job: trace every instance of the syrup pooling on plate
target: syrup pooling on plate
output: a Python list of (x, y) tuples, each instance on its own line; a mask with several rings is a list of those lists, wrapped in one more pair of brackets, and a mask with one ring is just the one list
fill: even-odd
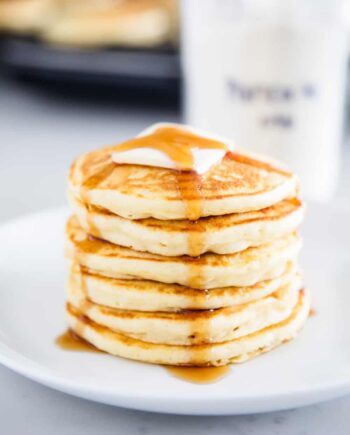
[(97, 352), (101, 352), (101, 351), (80, 337), (74, 332), (69, 328), (67, 331), (56, 338), (55, 342), (58, 347), (64, 350), (71, 351), (82, 351)]
[(173, 376), (180, 379), (193, 383), (202, 384), (213, 383), (218, 381), (227, 375), (230, 371), (230, 366), (210, 367), (188, 367), (174, 366), (170, 366), (166, 368), (169, 373)]
[(317, 315), (317, 311), (313, 308), (312, 307), (310, 308), (309, 317), (315, 317)]
[[(188, 382), (203, 384), (217, 382), (230, 372), (230, 366), (216, 367), (175, 367), (170, 366), (165, 369), (173, 376)], [(56, 345), (63, 350), (77, 352), (102, 352), (91, 344), (80, 337), (74, 332), (69, 329), (65, 333), (61, 334), (55, 341)]]

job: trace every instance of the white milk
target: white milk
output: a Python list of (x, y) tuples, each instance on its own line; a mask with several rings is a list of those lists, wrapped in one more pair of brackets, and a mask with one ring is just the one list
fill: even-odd
[(247, 1), (231, 0), (183, 0), (183, 65), (185, 77), (185, 113), (187, 123), (232, 138), (238, 146), (266, 154), (286, 162), (301, 177), (303, 192), (306, 196), (318, 200), (329, 199), (335, 190), (338, 171), (345, 89), (347, 50), (346, 35), (337, 18), (337, 2), (332, 0), (315, 2), (290, 0), (251, 0)]

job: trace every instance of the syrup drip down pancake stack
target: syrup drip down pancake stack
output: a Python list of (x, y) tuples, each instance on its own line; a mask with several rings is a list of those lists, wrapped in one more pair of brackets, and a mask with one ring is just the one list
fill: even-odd
[(302, 240), (296, 231), (303, 218), (304, 208), (298, 197), (298, 179), (278, 164), (245, 153), (217, 139), (200, 134), (187, 127), (171, 124), (158, 124), (136, 138), (124, 143), (88, 153), (78, 158), (72, 165), (69, 178), (69, 199), (75, 214), (68, 220), (66, 231), (66, 255), (70, 261), (66, 310), (69, 327), (79, 336), (103, 351), (126, 358), (159, 364), (186, 366), (219, 366), (245, 361), (294, 338), (304, 324), (309, 314), (309, 299), (296, 263)]

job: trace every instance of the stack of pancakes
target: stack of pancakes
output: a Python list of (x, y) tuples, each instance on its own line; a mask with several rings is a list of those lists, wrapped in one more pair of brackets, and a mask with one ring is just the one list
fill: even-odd
[(298, 181), (294, 175), (275, 164), (237, 151), (227, 153), (223, 160), (200, 177), (194, 173), (147, 166), (117, 164), (111, 161), (111, 147), (84, 154), (72, 164), (69, 179), (69, 198), (75, 214), (69, 219), (66, 229), (66, 254), (71, 261), (68, 290), (67, 315), (69, 326), (75, 333), (103, 351), (127, 358), (154, 363), (174, 365), (215, 366), (244, 361), (293, 338), (308, 318), (309, 301), (296, 265), (301, 242), (296, 230), (303, 217), (303, 206), (297, 198)]

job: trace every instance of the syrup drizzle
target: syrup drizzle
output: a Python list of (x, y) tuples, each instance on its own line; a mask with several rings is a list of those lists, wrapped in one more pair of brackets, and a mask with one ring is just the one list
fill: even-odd
[[(223, 149), (227, 152), (227, 146), (223, 143), (203, 138), (183, 130), (171, 127), (172, 128), (161, 128), (149, 135), (134, 139), (117, 146), (115, 150), (120, 152), (138, 148), (149, 148), (156, 149), (166, 154), (174, 163), (178, 169), (175, 173), (179, 196), (184, 204), (187, 219), (191, 221), (192, 231), (188, 231), (188, 249), (190, 257), (198, 257), (202, 251), (204, 234), (200, 220), (202, 213), (202, 188), (203, 178), (193, 170), (194, 161), (193, 160), (192, 149), (196, 148), (213, 149)], [(190, 337), (193, 341), (208, 342), (210, 338), (210, 324), (208, 319), (199, 315), (197, 320), (192, 322)], [(195, 288), (203, 287), (204, 276), (200, 265), (196, 264), (196, 259), (189, 258), (189, 267), (188, 286)], [(190, 347), (191, 357), (191, 363), (195, 365), (207, 360), (208, 356), (208, 346), (200, 345), (194, 348)], [(190, 376), (196, 373), (199, 380), (199, 373), (214, 373), (212, 369), (199, 369), (193, 368), (177, 368), (169, 369), (175, 371), (177, 376)], [(193, 305), (197, 305), (195, 300)]]
[[(101, 164), (101, 169), (95, 173), (89, 176), (88, 175), (84, 181), (83, 179), (82, 185), (80, 189), (80, 197), (86, 209), (86, 219), (89, 232), (95, 237), (99, 237), (101, 236), (100, 232), (98, 228), (95, 224), (90, 209), (89, 190), (96, 188), (110, 175), (111, 175), (115, 168), (115, 163), (103, 160), (98, 164)], [(86, 162), (86, 166), (89, 163), (94, 163), (93, 161), (91, 162)]]
[[(190, 257), (198, 257), (202, 251), (204, 232), (200, 218), (202, 214), (202, 189), (203, 177), (194, 171), (194, 163), (192, 149), (198, 148), (205, 149), (220, 149), (228, 151), (228, 147), (223, 143), (198, 136), (185, 130), (173, 127), (163, 127), (149, 135), (133, 139), (111, 148), (111, 152), (121, 152), (139, 148), (150, 148), (158, 150), (166, 154), (174, 163), (178, 170), (174, 171), (177, 182), (179, 196), (184, 204), (186, 212), (186, 218), (190, 221), (193, 231), (188, 232), (188, 248)], [(202, 364), (209, 359), (210, 346), (204, 343), (210, 343), (210, 322), (206, 316), (199, 316), (193, 323), (190, 337), (201, 343), (188, 347), (191, 354), (190, 362), (194, 366)], [(220, 379), (231, 370), (227, 367), (168, 367), (167, 369), (172, 375), (191, 382), (200, 383), (209, 383)], [(117, 164), (104, 160), (97, 163), (102, 165), (100, 170), (84, 180), (80, 191), (82, 202), (89, 204), (88, 193), (89, 189), (98, 187), (113, 171)], [(189, 258), (189, 274), (188, 281), (190, 287), (197, 288), (203, 287), (204, 278), (202, 266), (197, 263), (194, 258)], [(98, 237), (99, 232), (92, 220), (88, 218), (88, 226), (92, 234)], [(207, 290), (199, 290), (193, 294), (193, 306), (197, 306), (197, 299), (202, 297), (202, 293)], [(82, 280), (82, 289), (87, 299), (87, 290)], [(83, 330), (76, 330), (77, 335), (83, 335)], [(85, 322), (80, 322), (82, 326)]]
[(317, 311), (313, 308), (311, 306), (309, 313), (309, 317), (315, 317), (317, 315)]
[(100, 230), (99, 229), (95, 224), (93, 217), (90, 204), (86, 203), (84, 203), (84, 207), (86, 208), (86, 221), (88, 229), (88, 233), (92, 235), (97, 238), (100, 238), (101, 236)]

